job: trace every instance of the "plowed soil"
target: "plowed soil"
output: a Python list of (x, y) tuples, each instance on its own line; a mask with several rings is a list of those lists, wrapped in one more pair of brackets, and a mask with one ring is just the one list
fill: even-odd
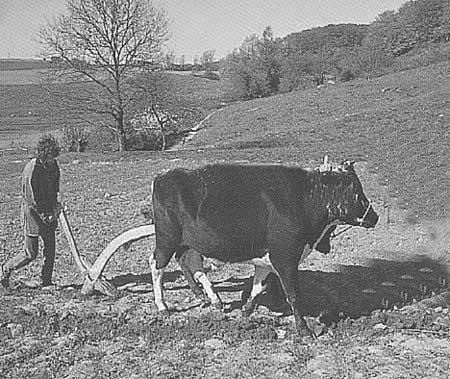
[[(327, 256), (314, 252), (299, 268), (299, 280), (306, 300), (304, 306), (310, 325), (320, 337), (316, 339), (300, 339), (296, 334), (293, 322), (276, 278), (271, 278), (268, 292), (260, 298), (258, 309), (249, 319), (241, 315), (242, 300), (250, 285), (253, 268), (246, 265), (227, 265), (208, 273), (224, 303), (224, 310), (217, 311), (201, 305), (193, 296), (176, 264), (171, 262), (165, 278), (168, 299), (173, 311), (169, 317), (160, 316), (156, 311), (147, 259), (153, 243), (149, 238), (116, 253), (106, 268), (106, 276), (120, 289), (115, 299), (99, 294), (85, 298), (79, 291), (84, 280), (73, 263), (63, 234), (58, 236), (58, 256), (55, 269), (56, 288), (46, 291), (35, 287), (41, 262), (36, 262), (13, 275), (11, 290), (0, 298), (0, 376), (6, 378), (115, 378), (127, 376), (134, 378), (245, 378), (256, 377), (279, 378), (385, 378), (448, 377), (450, 348), (448, 238), (446, 222), (410, 222), (406, 212), (398, 209), (393, 198), (385, 208), (386, 190), (368, 170), (363, 162), (357, 168), (365, 190), (381, 217), (379, 225), (372, 231), (354, 228), (334, 238), (332, 252)], [(87, 159), (69, 155), (61, 157), (65, 198), (71, 222), (80, 250), (91, 264), (111, 239), (125, 230), (144, 223), (138, 208), (148, 195), (152, 176), (172, 165), (190, 167), (205, 163), (203, 155), (193, 152), (171, 152), (163, 156), (156, 154), (147, 158), (102, 156)], [(3, 161), (2, 171), (9, 171), (3, 195), (2, 231), (2, 260), (20, 250), (22, 241), (19, 219), (18, 177), (27, 157), (19, 156)]]

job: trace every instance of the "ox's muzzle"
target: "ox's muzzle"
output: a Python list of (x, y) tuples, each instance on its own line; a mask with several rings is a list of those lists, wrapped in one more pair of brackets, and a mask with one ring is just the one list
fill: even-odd
[(362, 218), (357, 218), (358, 225), (367, 228), (374, 228), (378, 222), (379, 218), (378, 214), (376, 213), (371, 204), (372, 203), (369, 203), (366, 209), (364, 214)]

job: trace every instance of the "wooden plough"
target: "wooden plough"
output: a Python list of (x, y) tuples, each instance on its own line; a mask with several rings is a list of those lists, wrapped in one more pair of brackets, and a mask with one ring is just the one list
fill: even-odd
[(117, 290), (113, 284), (106, 280), (102, 273), (108, 262), (112, 256), (120, 247), (131, 243), (154, 235), (154, 225), (144, 225), (127, 231), (121, 234), (110, 242), (96, 260), (92, 266), (86, 263), (80, 254), (78, 249), (65, 211), (62, 209), (59, 215), (59, 220), (63, 230), (67, 238), (71, 252), (78, 267), (85, 276), (85, 280), (81, 291), (84, 294), (91, 294), (96, 290), (109, 296), (114, 296)]

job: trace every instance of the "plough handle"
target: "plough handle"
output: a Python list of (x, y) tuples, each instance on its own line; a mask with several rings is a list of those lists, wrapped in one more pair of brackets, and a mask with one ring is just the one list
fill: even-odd
[(59, 220), (66, 237), (72, 254), (74, 258), (75, 262), (79, 268), (83, 273), (90, 274), (90, 268), (84, 261), (80, 254), (75, 241), (67, 216), (64, 210), (65, 209), (61, 209), (59, 216)]

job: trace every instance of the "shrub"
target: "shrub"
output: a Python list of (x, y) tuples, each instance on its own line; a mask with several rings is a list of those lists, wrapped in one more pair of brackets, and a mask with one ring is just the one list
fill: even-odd
[(343, 71), (341, 77), (341, 81), (346, 82), (353, 80), (355, 77), (355, 75), (351, 70), (347, 69)]
[(220, 76), (216, 72), (210, 71), (206, 71), (200, 74), (194, 74), (194, 76), (206, 79), (213, 80), (220, 80)]
[(232, 90), (232, 96), (237, 99), (249, 99), (269, 96), (278, 93), (280, 84), (281, 54), (276, 41), (274, 39), (271, 27), (266, 27), (261, 38), (255, 35), (247, 37), (239, 49), (237, 49), (227, 56), (223, 62), (221, 70), (221, 76)]
[(174, 137), (177, 133), (178, 127), (176, 117), (165, 112), (158, 110), (149, 108), (148, 110), (133, 117), (127, 125), (126, 132), (126, 142), (128, 150), (163, 150), (173, 143)]
[(88, 129), (83, 127), (77, 126), (65, 126), (63, 130), (63, 135), (62, 139), (63, 141), (63, 145), (66, 150), (70, 152), (85, 152), (88, 144), (89, 134)]
[(396, 58), (391, 71), (400, 71), (418, 68), (419, 67), (425, 67), (429, 65), (441, 62), (450, 60), (450, 45), (447, 43), (441, 43), (431, 44), (431, 43), (415, 49), (408, 53)]
[(140, 130), (130, 130), (127, 134), (126, 143), (128, 150), (141, 151), (154, 151), (162, 149), (163, 141), (162, 134), (159, 130), (155, 129), (144, 129)]
[(105, 127), (99, 126), (97, 127), (93, 127), (89, 129), (89, 150), (98, 152), (117, 151), (117, 136), (112, 129)]

